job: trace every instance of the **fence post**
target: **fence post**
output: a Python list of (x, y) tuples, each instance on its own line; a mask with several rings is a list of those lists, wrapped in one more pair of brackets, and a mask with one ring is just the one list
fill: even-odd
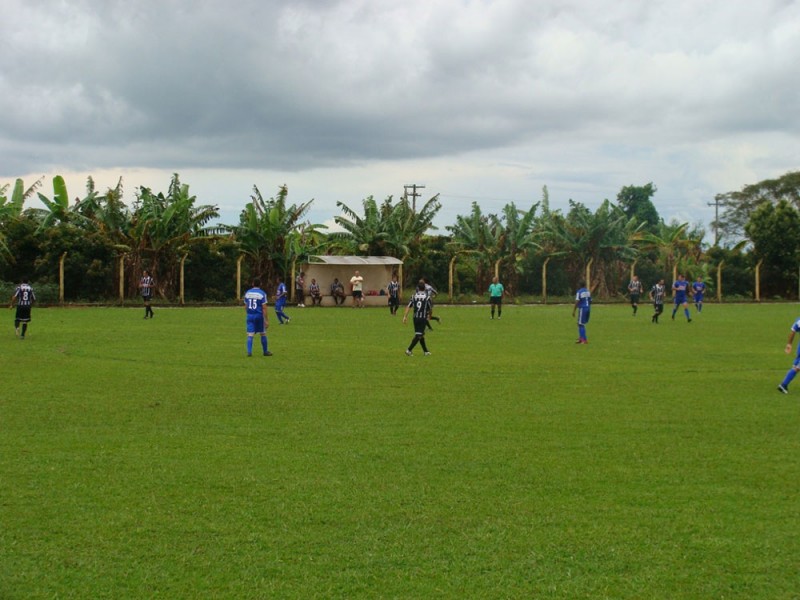
[(67, 252), (64, 252), (61, 256), (59, 260), (59, 303), (63, 304), (64, 300), (64, 289), (65, 285), (64, 280), (64, 265)]
[(124, 254), (119, 257), (119, 281), (118, 285), (119, 295), (120, 304), (124, 304), (124, 283), (125, 279), (124, 275), (124, 260), (125, 256)]
[(449, 262), (448, 279), (448, 290), (449, 302), (453, 302), (454, 275), (454, 265), (457, 257), (456, 253)]
[(241, 265), (245, 255), (241, 255), (237, 258), (236, 269), (236, 300), (239, 301), (241, 300)]
[(188, 254), (184, 254), (180, 261), (180, 291), (179, 289), (180, 304), (184, 305), (185, 301), (184, 294), (185, 281), (184, 272), (184, 268), (186, 257), (187, 259)]
[(760, 303), (760, 268), (764, 261), (762, 258), (757, 264), (755, 268), (755, 300)]
[(591, 266), (593, 262), (594, 258), (590, 259), (586, 266), (585, 274), (586, 282), (586, 289), (590, 291), (591, 291), (591, 278), (590, 274)]
[(717, 301), (721, 303), (722, 301), (722, 268), (724, 264), (724, 259), (718, 264), (717, 271)]
[(548, 263), (551, 259), (551, 257), (547, 257), (544, 262), (542, 268), (542, 300), (543, 304), (547, 304), (547, 267)]

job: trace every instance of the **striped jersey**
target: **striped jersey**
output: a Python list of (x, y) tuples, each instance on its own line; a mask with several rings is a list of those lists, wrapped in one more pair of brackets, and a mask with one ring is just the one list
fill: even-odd
[(426, 319), (431, 311), (431, 302), (430, 297), (426, 291), (417, 290), (409, 302), (408, 306), (413, 309), (413, 319)]
[(147, 275), (142, 277), (140, 280), (139, 288), (140, 286), (142, 296), (148, 297), (152, 295), (152, 289), (154, 286), (154, 280), (152, 276)]
[(399, 292), (399, 282), (395, 281), (391, 281), (387, 286), (388, 293), (390, 297), (397, 297)]
[(628, 285), (628, 289), (631, 294), (637, 295), (641, 294), (643, 287), (641, 281), (637, 280), (631, 280)]
[(664, 304), (665, 286), (660, 284), (654, 284), (650, 290), (650, 294), (652, 298), (654, 304)]
[(29, 284), (23, 283), (16, 287), (13, 297), (16, 299), (18, 306), (27, 307), (31, 307), (36, 298), (33, 290)]

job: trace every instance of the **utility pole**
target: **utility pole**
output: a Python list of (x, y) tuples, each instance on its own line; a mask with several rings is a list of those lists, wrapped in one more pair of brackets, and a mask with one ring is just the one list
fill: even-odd
[(708, 206), (715, 206), (715, 219), (714, 224), (715, 234), (715, 238), (714, 247), (718, 246), (719, 239), (718, 228), (719, 214), (718, 216), (720, 201), (719, 197), (715, 197), (715, 201), (707, 203)]
[[(409, 184), (404, 186), (404, 197), (407, 198), (411, 195), (412, 201), (412, 214), (415, 214), (416, 202), (416, 198), (422, 195), (417, 192), (418, 189), (424, 189), (425, 185)], [(409, 187), (412, 191), (409, 195)]]

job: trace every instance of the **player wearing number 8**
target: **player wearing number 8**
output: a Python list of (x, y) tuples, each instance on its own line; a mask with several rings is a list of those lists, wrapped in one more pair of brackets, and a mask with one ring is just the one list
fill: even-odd
[(261, 280), (256, 277), (253, 281), (253, 287), (246, 292), (244, 296), (244, 302), (246, 310), (247, 346), (247, 356), (252, 356), (253, 338), (258, 333), (261, 337), (261, 344), (264, 356), (272, 356), (272, 353), (268, 351), (268, 343), (266, 333), (268, 327), (267, 304), (267, 295), (261, 288)]
[(10, 309), (16, 301), (15, 328), (15, 332), (21, 339), (25, 338), (28, 326), (31, 320), (31, 308), (36, 299), (34, 292), (29, 284), (27, 279), (23, 279), (20, 285), (16, 287), (15, 291), (11, 299)]

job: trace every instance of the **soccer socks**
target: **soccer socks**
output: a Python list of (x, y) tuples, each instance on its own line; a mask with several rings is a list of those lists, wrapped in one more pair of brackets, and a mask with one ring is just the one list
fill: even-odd
[(691, 321), (690, 313), (688, 308), (685, 308), (684, 311), (686, 318), (689, 321)]
[(267, 337), (263, 335), (261, 337), (261, 344), (264, 355), (268, 352)]
[(579, 334), (579, 339), (583, 340), (587, 340), (586, 334), (586, 330), (584, 325), (580, 325), (578, 326)]
[(790, 383), (795, 377), (797, 375), (797, 371), (795, 371), (793, 367), (787, 373), (781, 385), (785, 388), (788, 389), (788, 387)]
[(252, 354), (253, 340), (253, 336), (248, 336), (247, 339), (247, 352), (248, 356), (251, 356)]

